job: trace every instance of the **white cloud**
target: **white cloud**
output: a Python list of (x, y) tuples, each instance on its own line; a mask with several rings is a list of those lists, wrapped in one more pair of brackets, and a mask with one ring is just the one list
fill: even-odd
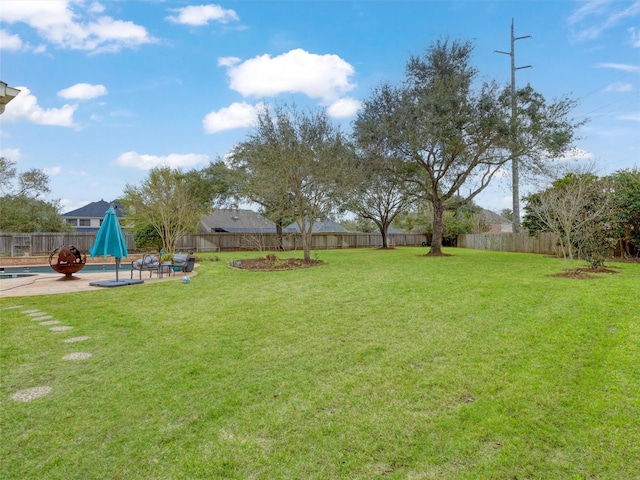
[(605, 92), (629, 92), (633, 90), (633, 85), (629, 83), (618, 82), (614, 82), (605, 88)]
[(636, 65), (623, 64), (615, 63), (600, 63), (596, 65), (596, 68), (607, 68), (632, 73), (640, 73), (640, 66)]
[(619, 116), (618, 118), (622, 120), (629, 120), (633, 121), (640, 122), (640, 112), (635, 112), (633, 113), (627, 114)]
[(335, 102), (327, 108), (327, 113), (329, 117), (336, 118), (345, 118), (353, 116), (361, 107), (361, 102), (357, 100), (350, 98), (344, 98)]
[(39, 36), (55, 46), (65, 49), (90, 50), (96, 53), (108, 51), (115, 52), (124, 47), (134, 48), (142, 44), (153, 43), (157, 41), (141, 26), (129, 21), (116, 20), (108, 16), (102, 15), (103, 8), (100, 4), (94, 3), (86, 7), (84, 2), (72, 0), (44, 1), (36, 0), (3, 0), (2, 7), (2, 20), (7, 23), (24, 23), (36, 30)]
[(140, 154), (134, 151), (122, 153), (117, 159), (115, 163), (120, 166), (137, 168), (141, 170), (149, 170), (156, 167), (182, 168), (209, 162), (209, 156), (205, 154), (171, 154), (164, 156), (160, 156), (144, 154)]
[(9, 32), (3, 29), (0, 29), (0, 50), (13, 51), (17, 51), (23, 49), (23, 43), (19, 36), (10, 34)]
[(240, 93), (244, 96), (275, 96), (282, 93), (302, 93), (312, 98), (318, 98), (327, 103), (332, 103), (336, 101), (345, 93), (355, 88), (355, 84), (351, 83), (349, 79), (355, 72), (353, 66), (336, 55), (329, 54), (323, 55), (312, 54), (301, 49), (295, 49), (281, 55), (273, 57), (267, 54), (253, 58), (237, 64), (228, 65), (228, 59), (221, 59), (223, 66), (227, 66), (227, 74), (230, 79), (230, 88)]
[(19, 161), (21, 157), (21, 153), (19, 148), (2, 148), (4, 149), (0, 149), (0, 156), (12, 161), (17, 162)]
[(241, 59), (237, 57), (220, 57), (218, 60), (218, 66), (223, 66), (228, 67), (240, 63)]
[(579, 148), (575, 147), (564, 153), (563, 157), (556, 160), (583, 160), (592, 159), (593, 155), (589, 152)]
[(58, 92), (59, 97), (67, 99), (71, 99), (86, 100), (102, 96), (107, 94), (107, 88), (100, 84), (94, 85), (86, 83), (79, 83)]
[(44, 168), (41, 170), (48, 176), (56, 176), (61, 174), (63, 169), (59, 166), (54, 166), (56, 167)]
[(233, 21), (239, 20), (238, 16), (234, 10), (225, 9), (218, 5), (212, 4), (206, 5), (196, 5), (170, 10), (177, 13), (177, 15), (166, 17), (166, 19), (174, 23), (195, 26), (202, 26), (206, 25), (211, 21), (219, 22), (224, 24)]
[(32, 95), (29, 89), (22, 86), (17, 86), (20, 92), (6, 107), (5, 113), (3, 115), (3, 121), (12, 122), (25, 121), (36, 124), (70, 127), (75, 127), (73, 116), (78, 106), (66, 104), (60, 108), (55, 108), (45, 109), (38, 105), (38, 101), (36, 96)]
[(259, 111), (265, 106), (262, 102), (256, 105), (252, 105), (244, 102), (240, 103), (236, 102), (229, 106), (206, 115), (203, 121), (203, 126), (206, 133), (214, 133), (239, 128), (245, 128), (254, 125)]

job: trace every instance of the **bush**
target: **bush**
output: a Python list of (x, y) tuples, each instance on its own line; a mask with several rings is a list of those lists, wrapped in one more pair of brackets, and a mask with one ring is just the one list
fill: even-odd
[(147, 250), (159, 251), (162, 247), (162, 240), (155, 228), (151, 225), (147, 225), (137, 230), (134, 234), (134, 245), (137, 250)]

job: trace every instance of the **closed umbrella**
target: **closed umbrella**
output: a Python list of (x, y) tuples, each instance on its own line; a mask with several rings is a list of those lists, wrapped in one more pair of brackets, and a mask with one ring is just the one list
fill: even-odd
[[(128, 257), (128, 253), (124, 236), (113, 206), (111, 206), (106, 212), (101, 226), (96, 235), (95, 243), (89, 251), (91, 258), (101, 255), (106, 259), (108, 255), (116, 258), (116, 278), (115, 283), (120, 284), (118, 273), (121, 258)], [(133, 282), (122, 282), (122, 284), (129, 284)]]

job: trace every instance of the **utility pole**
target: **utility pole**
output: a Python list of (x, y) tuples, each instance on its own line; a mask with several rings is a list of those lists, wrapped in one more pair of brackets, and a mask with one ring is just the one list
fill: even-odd
[[(509, 55), (511, 60), (511, 114), (510, 125), (512, 142), (515, 141), (517, 124), (516, 120), (517, 112), (516, 89), (515, 75), (517, 70), (533, 67), (530, 65), (519, 67), (515, 67), (515, 41), (528, 38), (532, 38), (530, 35), (518, 37), (514, 36), (514, 21), (512, 17), (511, 30), (511, 48), (509, 52), (495, 50), (495, 53), (499, 53)], [(512, 144), (511, 152), (512, 170), (512, 227), (513, 233), (520, 233), (521, 229), (520, 223), (519, 190), (519, 160), (515, 153), (515, 149)]]

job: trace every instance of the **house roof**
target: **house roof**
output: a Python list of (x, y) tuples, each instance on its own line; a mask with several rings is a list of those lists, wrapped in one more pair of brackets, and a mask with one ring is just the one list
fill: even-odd
[(486, 209), (482, 209), (482, 214), (487, 222), (494, 224), (511, 224), (512, 222), (507, 218), (492, 211)]
[(63, 214), (64, 217), (70, 217), (99, 218), (103, 218), (107, 210), (112, 204), (116, 206), (116, 216), (120, 218), (124, 217), (124, 210), (122, 205), (118, 200), (114, 200), (111, 202), (107, 202), (103, 200), (90, 203), (80, 208)]
[[(276, 224), (257, 213), (251, 210), (243, 209), (217, 209), (212, 213), (203, 217), (200, 221), (200, 231), (207, 232), (251, 233), (276, 233)], [(286, 228), (284, 233), (291, 233)]]
[[(387, 228), (387, 234), (403, 234), (404, 232), (396, 227), (390, 226)], [(378, 228), (376, 228), (373, 233), (380, 234), (380, 229)]]
[[(326, 218), (321, 220), (316, 220), (313, 225), (312, 233), (350, 233), (347, 229), (335, 222)], [(296, 221), (287, 227), (289, 229), (293, 229), (297, 233), (301, 232)], [(309, 220), (305, 220), (305, 225), (308, 229), (309, 224)]]

